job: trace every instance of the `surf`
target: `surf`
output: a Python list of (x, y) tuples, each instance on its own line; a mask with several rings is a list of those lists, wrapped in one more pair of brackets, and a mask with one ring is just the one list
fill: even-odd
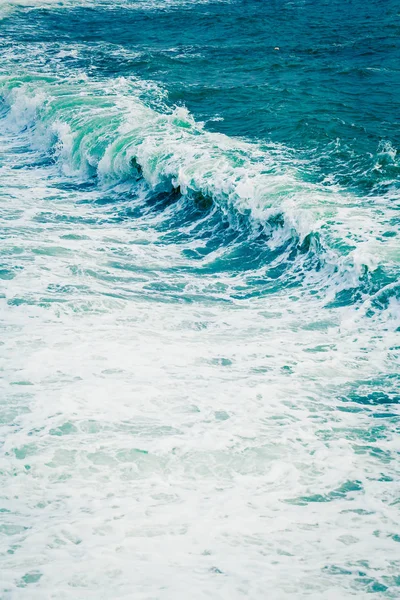
[(16, 133), (25, 132), (31, 146), (39, 152), (50, 154), (63, 174), (78, 180), (89, 180), (94, 178), (103, 189), (130, 182), (134, 188), (141, 179), (152, 193), (173, 191), (193, 201), (214, 204), (231, 228), (241, 228), (244, 218), (249, 232), (265, 231), (270, 248), (280, 239), (296, 238), (299, 247), (317, 249), (323, 262), (330, 265), (330, 280), (344, 288), (357, 286), (357, 281), (380, 267), (393, 272), (398, 262), (398, 247), (388, 225), (395, 210), (386, 208), (383, 217), (379, 206), (373, 205), (360, 209), (356, 197), (335, 185), (332, 189), (302, 181), (294, 166), (289, 167), (286, 157), (289, 153), (280, 146), (263, 147), (221, 134), (207, 132), (201, 123), (196, 123), (186, 109), (165, 107), (163, 113), (150, 108), (141, 98), (145, 84), (139, 81), (117, 80), (109, 83), (106, 89), (95, 82), (73, 80), (67, 83), (56, 79), (29, 76), (25, 78), (3, 78), (0, 84), (3, 97), (8, 109), (5, 119), (8, 127)]

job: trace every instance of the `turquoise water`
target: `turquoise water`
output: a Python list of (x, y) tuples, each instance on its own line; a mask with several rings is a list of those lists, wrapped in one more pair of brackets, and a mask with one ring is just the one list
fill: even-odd
[(0, 599), (266, 599), (398, 598), (400, 593), (399, 468), (399, 352), (400, 310), (399, 179), (400, 7), (398, 2), (242, 0), (17, 0), (0, 2), (0, 322), (1, 391), (0, 398)]

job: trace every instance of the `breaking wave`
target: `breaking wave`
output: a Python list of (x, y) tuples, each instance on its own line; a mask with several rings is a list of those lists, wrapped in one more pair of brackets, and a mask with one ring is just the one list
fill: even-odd
[[(307, 277), (313, 287), (322, 285), (330, 300), (341, 304), (352, 303), (384, 289), (393, 289), (393, 274), (398, 263), (398, 252), (391, 208), (382, 209), (382, 197), (361, 207), (356, 196), (338, 186), (329, 187), (302, 180), (290, 150), (276, 144), (260, 145), (208, 131), (182, 107), (169, 108), (161, 99), (162, 95), (156, 86), (139, 80), (116, 79), (106, 86), (85, 77), (62, 81), (53, 77), (27, 76), (23, 78), (3, 78), (0, 82), (7, 128), (15, 134), (24, 136), (31, 148), (56, 164), (63, 174), (77, 181), (94, 181), (104, 189), (123, 189), (123, 194), (129, 193), (153, 198), (150, 204), (160, 206), (154, 199), (163, 196), (162, 206), (176, 202), (175, 226), (179, 218), (187, 227), (188, 218), (200, 219), (201, 227), (192, 227), (191, 232), (202, 239), (204, 246), (192, 255), (215, 260), (215, 250), (223, 245), (229, 258), (240, 250), (242, 268), (257, 269), (265, 267), (272, 279), (283, 271), (296, 281)], [(381, 154), (389, 160), (395, 160), (389, 148), (381, 147)], [(222, 263), (225, 268), (233, 262), (229, 260)]]

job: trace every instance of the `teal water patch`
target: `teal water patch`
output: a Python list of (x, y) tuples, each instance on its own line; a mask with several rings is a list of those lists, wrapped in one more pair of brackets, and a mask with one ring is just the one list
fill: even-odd
[(361, 482), (357, 481), (350, 481), (345, 483), (338, 488), (332, 491), (325, 494), (313, 494), (306, 496), (288, 500), (285, 500), (285, 502), (295, 504), (302, 506), (305, 506), (311, 503), (320, 503), (331, 502), (340, 499), (346, 499), (351, 493), (356, 492), (362, 491), (362, 486)]

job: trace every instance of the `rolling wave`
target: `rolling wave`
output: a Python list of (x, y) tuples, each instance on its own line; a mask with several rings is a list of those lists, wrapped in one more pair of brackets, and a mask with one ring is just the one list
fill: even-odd
[[(246, 253), (258, 256), (257, 262), (248, 261), (252, 269), (267, 264), (278, 248), (285, 252), (290, 264), (300, 255), (309, 257), (301, 272), (314, 271), (312, 282), (315, 286), (315, 273), (325, 267), (317, 279), (319, 286), (333, 288), (340, 304), (350, 296), (352, 302), (391, 284), (399, 262), (393, 206), (382, 205), (386, 199), (378, 196), (362, 208), (356, 196), (337, 186), (328, 187), (303, 180), (286, 148), (272, 144), (262, 146), (208, 131), (182, 107), (169, 108), (166, 104), (163, 111), (152, 109), (143, 98), (149, 91), (157, 95), (157, 88), (141, 80), (117, 79), (105, 86), (100, 82), (78, 77), (66, 81), (55, 78), (29, 75), (24, 77), (4, 77), (0, 82), (0, 91), (4, 101), (6, 127), (15, 134), (24, 135), (31, 147), (57, 164), (63, 175), (78, 181), (94, 181), (103, 188), (112, 189), (124, 185), (124, 192), (144, 187), (147, 195), (165, 194), (173, 199), (184, 197), (187, 212), (188, 203), (201, 211), (217, 211), (220, 219), (229, 229), (246, 235)], [(212, 225), (211, 230), (221, 236), (221, 228)], [(208, 252), (200, 251), (202, 259)], [(224, 243), (221, 237), (218, 246)]]

